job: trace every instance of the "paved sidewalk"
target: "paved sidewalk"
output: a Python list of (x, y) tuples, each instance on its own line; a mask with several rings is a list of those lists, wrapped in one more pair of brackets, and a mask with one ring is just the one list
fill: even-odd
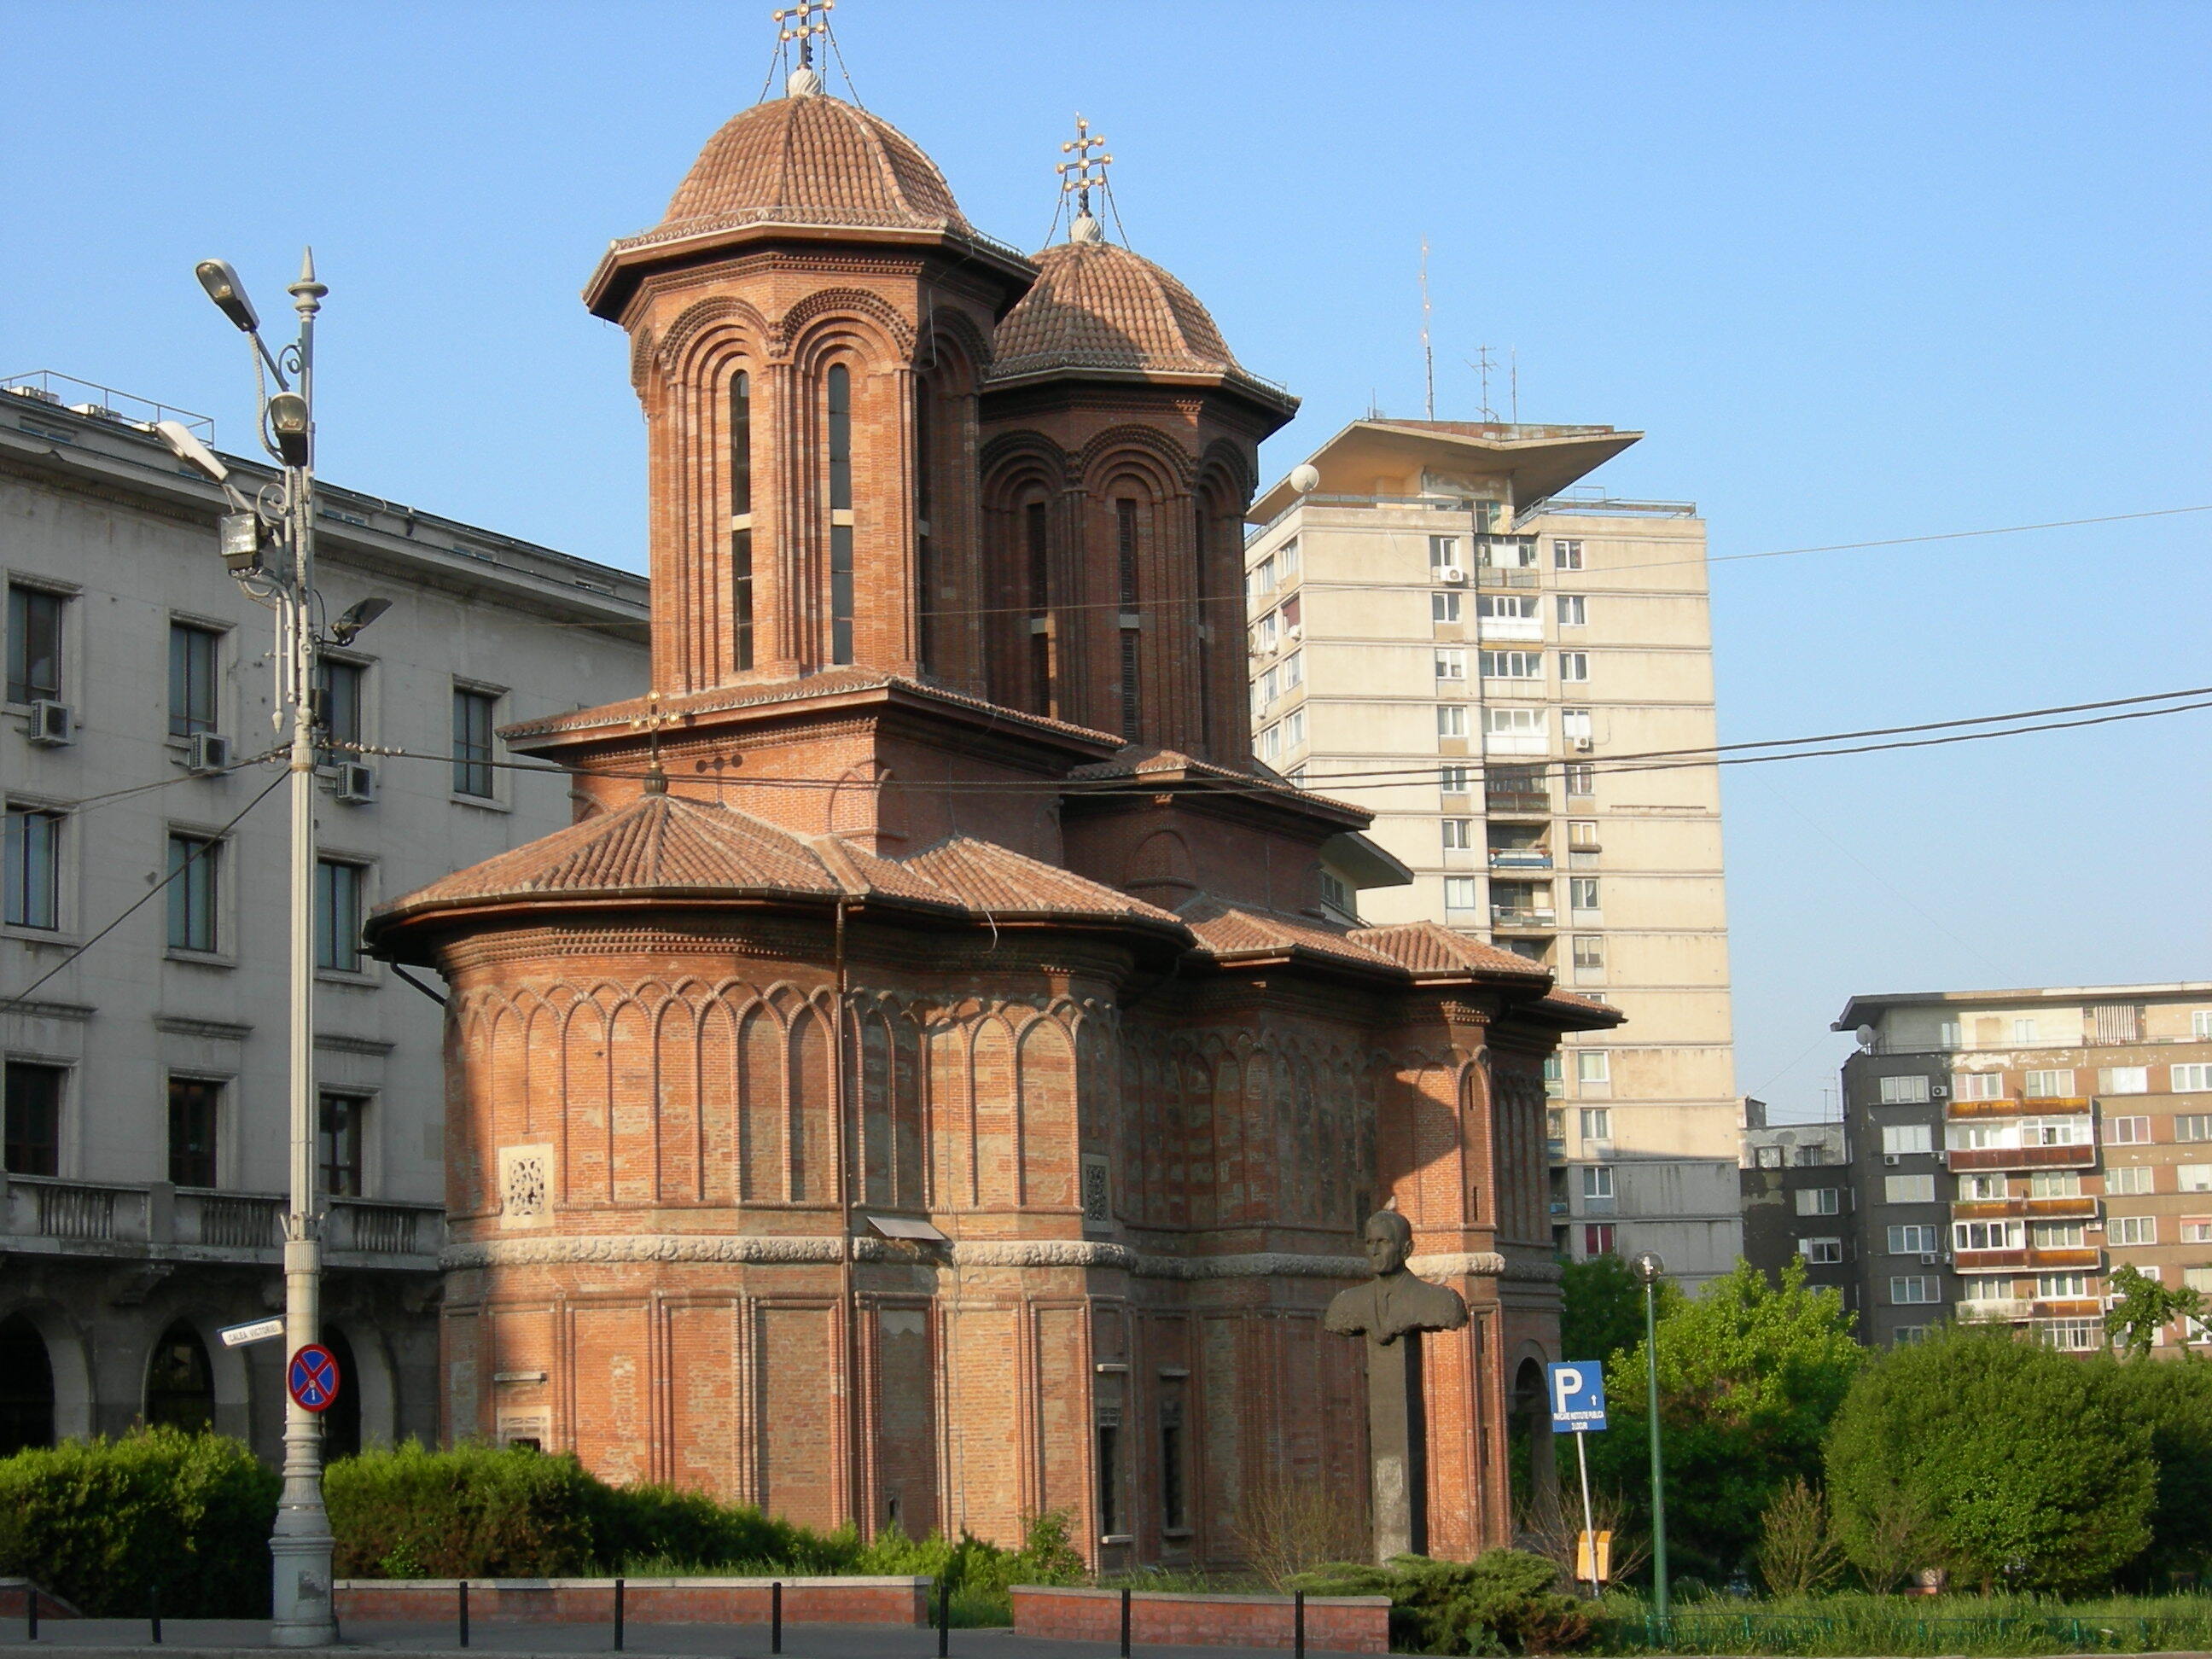
[[(35, 1648), (26, 1643), (21, 1620), (0, 1621), (0, 1656), (38, 1654), (43, 1659), (220, 1659), (228, 1655), (265, 1653), (270, 1646), (267, 1621), (163, 1620), (163, 1646), (149, 1645), (149, 1626), (145, 1620), (60, 1620), (43, 1619)], [(343, 1650), (434, 1655), (447, 1659), (477, 1654), (562, 1656), (611, 1652), (612, 1625), (501, 1622), (472, 1619), (470, 1649), (459, 1650), (453, 1623), (349, 1622), (342, 1632)], [(785, 1659), (935, 1659), (936, 1631), (902, 1626), (786, 1623), (783, 1641)], [(625, 1626), (625, 1652), (640, 1655), (699, 1656), (702, 1659), (770, 1659), (768, 1626), (645, 1624), (632, 1620)], [(1018, 1638), (1009, 1630), (953, 1629), (950, 1633), (951, 1659), (1119, 1659), (1117, 1644)], [(1132, 1649), (1138, 1659), (1282, 1659), (1290, 1650), (1138, 1645)]]

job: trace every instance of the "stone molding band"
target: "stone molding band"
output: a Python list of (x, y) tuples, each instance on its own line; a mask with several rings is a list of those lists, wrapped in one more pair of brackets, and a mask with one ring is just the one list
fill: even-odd
[[(811, 1236), (694, 1234), (641, 1234), (615, 1237), (511, 1238), (447, 1246), (441, 1261), (448, 1271), (504, 1267), (665, 1262), (753, 1264), (832, 1264), (850, 1260), (948, 1261), (954, 1267), (1078, 1267), (1121, 1270), (1147, 1278), (1184, 1280), (1279, 1277), (1358, 1279), (1370, 1270), (1364, 1256), (1264, 1252), (1188, 1257), (1143, 1253), (1121, 1244), (1076, 1240), (970, 1240), (931, 1249), (919, 1257), (882, 1239)], [(1479, 1252), (1414, 1257), (1408, 1266), (1427, 1276), (1500, 1275), (1507, 1270), (1502, 1255)]]

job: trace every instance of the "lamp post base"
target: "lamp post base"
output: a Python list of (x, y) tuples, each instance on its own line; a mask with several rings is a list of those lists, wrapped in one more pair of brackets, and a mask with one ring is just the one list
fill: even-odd
[(319, 1504), (309, 1511), (289, 1506), (281, 1509), (270, 1545), (272, 1561), (272, 1644), (283, 1647), (328, 1646), (337, 1640), (332, 1593), (333, 1541), (325, 1514)]

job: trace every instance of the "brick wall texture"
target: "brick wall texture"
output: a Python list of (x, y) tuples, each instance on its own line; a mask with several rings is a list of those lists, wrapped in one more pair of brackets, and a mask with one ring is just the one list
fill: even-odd
[[(1292, 1649), (1297, 1613), (1291, 1596), (1133, 1593), (1129, 1598), (1131, 1644), (1224, 1646), (1286, 1650)], [(1116, 1642), (1121, 1635), (1121, 1595), (1116, 1590), (1018, 1587), (1012, 1592), (1015, 1634), (1035, 1638)], [(1304, 1604), (1305, 1644), (1310, 1650), (1381, 1654), (1389, 1652), (1388, 1596), (1328, 1598), (1308, 1597)]]

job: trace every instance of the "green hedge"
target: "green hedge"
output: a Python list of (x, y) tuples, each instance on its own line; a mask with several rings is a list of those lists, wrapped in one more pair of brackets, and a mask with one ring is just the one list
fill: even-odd
[(1389, 1595), (1391, 1651), (1441, 1655), (1564, 1654), (1588, 1645), (1595, 1633), (1589, 1604), (1560, 1590), (1556, 1564), (1534, 1554), (1498, 1547), (1468, 1563), (1400, 1554), (1386, 1567), (1343, 1563), (1291, 1577), (1291, 1588), (1319, 1595)]
[(604, 1488), (572, 1458), (474, 1446), (434, 1453), (410, 1442), (393, 1451), (375, 1451), (331, 1463), (325, 1475), (325, 1497), (336, 1541), (335, 1571), (339, 1577), (384, 1578), (581, 1576), (592, 1571), (600, 1556), (593, 1513)]
[(29, 1576), (93, 1617), (143, 1616), (157, 1586), (163, 1613), (181, 1618), (268, 1617), (271, 1573), (268, 1545), (281, 1488), (280, 1477), (235, 1440), (162, 1427), (135, 1431), (118, 1440), (73, 1441), (0, 1458), (0, 1573)]

